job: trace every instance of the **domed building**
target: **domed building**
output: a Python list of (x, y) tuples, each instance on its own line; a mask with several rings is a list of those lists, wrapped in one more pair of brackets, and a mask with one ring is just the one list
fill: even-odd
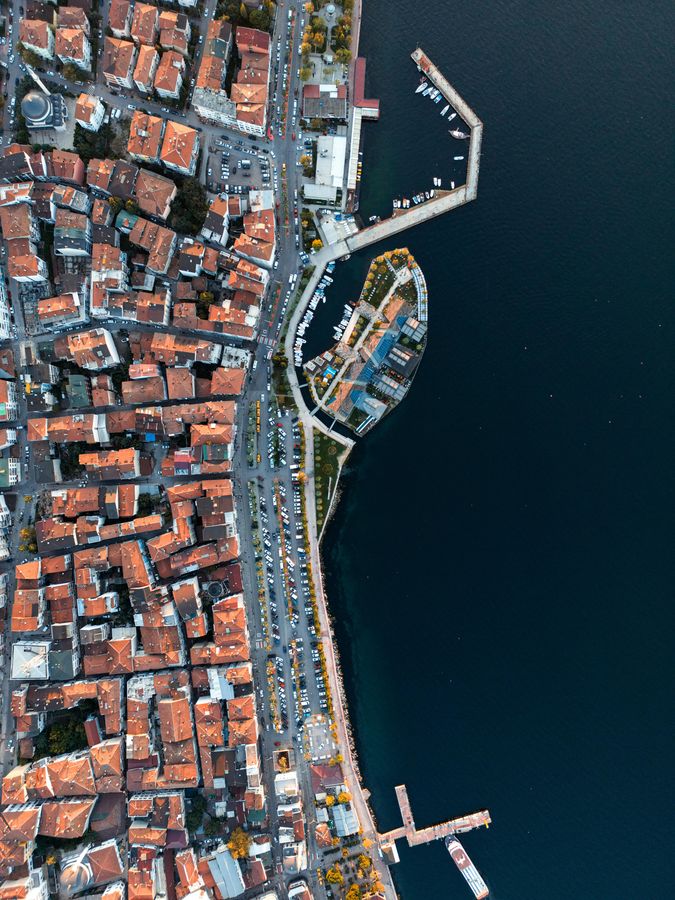
[(21, 102), (21, 111), (29, 130), (47, 130), (45, 129), (64, 131), (66, 126), (67, 110), (63, 97), (59, 94), (47, 94), (35, 89), (28, 92)]

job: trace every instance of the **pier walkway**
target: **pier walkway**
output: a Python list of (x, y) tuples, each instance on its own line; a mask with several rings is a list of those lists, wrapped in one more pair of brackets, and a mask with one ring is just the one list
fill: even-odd
[(398, 785), (395, 790), (404, 825), (378, 836), (380, 846), (389, 845), (399, 839), (406, 838), (410, 847), (417, 846), (455, 834), (462, 833), (483, 826), (488, 827), (491, 821), (490, 813), (486, 810), (460, 817), (419, 830), (416, 828), (407, 792), (406, 785)]
[(447, 102), (454, 108), (470, 130), (466, 183), (450, 191), (437, 190), (433, 198), (408, 209), (396, 209), (390, 217), (360, 230), (355, 234), (325, 247), (315, 255), (313, 261), (319, 266), (393, 236), (409, 228), (451, 211), (477, 199), (483, 126), (480, 119), (419, 46), (410, 55), (418, 68), (443, 95)]

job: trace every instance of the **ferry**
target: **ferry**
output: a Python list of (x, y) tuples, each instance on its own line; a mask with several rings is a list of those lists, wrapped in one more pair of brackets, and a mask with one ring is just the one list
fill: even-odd
[(456, 116), (457, 114), (458, 113), (454, 112), (449, 116), (448, 117), (448, 122), (452, 121)]
[(469, 138), (469, 134), (465, 133), (460, 130), (453, 130), (449, 132), (453, 138), (460, 140), (464, 140)]
[(455, 156), (454, 159), (456, 161), (462, 161), (466, 158), (463, 156)]
[(420, 93), (428, 86), (428, 82), (424, 79), (418, 86), (415, 91), (415, 93)]
[(443, 107), (440, 114), (441, 116), (445, 116), (450, 106), (448, 103), (447, 105)]
[(490, 894), (487, 886), (473, 863), (468, 856), (457, 838), (453, 835), (445, 837), (445, 845), (453, 861), (465, 879), (476, 900), (482, 900)]

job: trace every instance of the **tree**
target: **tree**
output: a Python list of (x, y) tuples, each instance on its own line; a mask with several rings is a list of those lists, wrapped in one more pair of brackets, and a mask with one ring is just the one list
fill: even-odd
[(180, 187), (172, 205), (171, 224), (175, 230), (188, 234), (196, 234), (201, 229), (208, 211), (208, 205), (205, 188), (194, 178), (186, 178)]
[(300, 77), (303, 82), (308, 81), (312, 74), (312, 69), (308, 66), (303, 66), (300, 70)]
[(330, 884), (334, 884), (341, 885), (344, 883), (344, 878), (339, 867), (336, 862), (332, 867), (327, 870), (325, 877), (326, 882)]
[(343, 48), (339, 48), (335, 53), (335, 59), (339, 62), (346, 65), (350, 63), (351, 59), (351, 53), (349, 49)]
[(108, 197), (108, 202), (114, 213), (119, 212), (122, 207), (123, 203), (121, 199), (115, 196)]
[(22, 43), (18, 43), (17, 49), (23, 60), (30, 66), (35, 67), (41, 64), (42, 58), (37, 54), (26, 47)]
[(309, 167), (310, 166), (312, 161), (311, 157), (305, 154), (303, 154), (300, 158), (299, 163), (305, 168)]
[(241, 827), (237, 827), (233, 831), (228, 842), (228, 847), (234, 859), (239, 859), (244, 858), (248, 856), (251, 842), (251, 838)]
[(326, 806), (328, 807), (332, 807), (335, 803), (335, 797), (332, 795), (327, 795), (326, 800)]
[(199, 829), (202, 824), (204, 814), (206, 810), (206, 800), (202, 794), (198, 794), (191, 799), (191, 808), (186, 817), (186, 826), (188, 831), (192, 833)]
[[(346, 792), (340, 792), (338, 795), (338, 803), (343, 804), (350, 802), (351, 798), (350, 794)], [(329, 471), (332, 469), (329, 465)]]
[(312, 245), (311, 246), (313, 251), (319, 251), (323, 246), (323, 245), (322, 241), (318, 238), (317, 238), (312, 241)]
[(130, 198), (124, 204), (127, 211), (135, 214), (138, 213), (139, 209), (138, 205), (135, 200)]
[(360, 887), (356, 883), (350, 887), (345, 896), (345, 900), (361, 900), (362, 895)]
[(71, 63), (68, 63), (63, 66), (62, 74), (65, 79), (70, 81), (77, 80), (81, 78), (82, 73), (78, 67)]
[(204, 827), (204, 831), (207, 836), (215, 836), (220, 834), (222, 826), (218, 819), (213, 819), (209, 818)]
[(368, 855), (364, 854), (359, 854), (357, 861), (357, 867), (365, 872), (369, 871), (372, 865), (372, 861)]

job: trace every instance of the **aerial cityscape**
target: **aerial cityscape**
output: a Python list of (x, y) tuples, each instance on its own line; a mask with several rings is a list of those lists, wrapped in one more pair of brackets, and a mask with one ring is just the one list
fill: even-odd
[(429, 100), (429, 113), (443, 116), (458, 172), (392, 204), (390, 217), (359, 218), (363, 122), (379, 118), (379, 102), (365, 97), (366, 60), (358, 55), (360, 3), (182, 2), (178, 7), (116, 0), (96, 8), (84, 3), (9, 5), (1, 54), (5, 83), (0, 167), (2, 488), (1, 595), (4, 609), (0, 898), (85, 897), (104, 900), (396, 898), (390, 866), (398, 862), (397, 839), (414, 846), (441, 839), (476, 898), (489, 892), (456, 836), (491, 822), (487, 809), (417, 829), (404, 784), (396, 787), (402, 826), (380, 832), (358, 768), (324, 588), (319, 545), (352, 444), (405, 398), (426, 346), (429, 302), (424, 274), (409, 249), (394, 247), (373, 258), (360, 298), (345, 305), (333, 348), (314, 360), (303, 360), (304, 336), (342, 258), (477, 198), (482, 123), (421, 48), (411, 48), (411, 93)]
[[(522, 261), (513, 245), (490, 243), (478, 264), (468, 259), (498, 215), (494, 179), (514, 181), (494, 148), (504, 148), (501, 113), (478, 73), (434, 33), (439, 4), (421, 13), (417, 28), (383, 0), (5, 0), (0, 9), (0, 457), (0, 900), (433, 900), (506, 895), (561, 900), (520, 876), (516, 891), (499, 856), (530, 840), (528, 810), (515, 822), (501, 786), (546, 797), (521, 746), (508, 773), (499, 768), (510, 725), (530, 736), (545, 715), (519, 711), (487, 736), (471, 722), (471, 707), (509, 704), (520, 662), (539, 649), (554, 661), (568, 656), (539, 637), (537, 615), (521, 613), (514, 595), (528, 592), (499, 577), (493, 533), (509, 544), (522, 526), (499, 525), (475, 485), (492, 476), (522, 492), (506, 506), (524, 511), (543, 502), (523, 478), (537, 470), (510, 451), (506, 413), (485, 414), (471, 362), (480, 358), (513, 422), (535, 385), (553, 410), (559, 386), (539, 343), (548, 326), (517, 333), (518, 360), (501, 366), (491, 332), (506, 336), (505, 305), (493, 303)], [(482, 644), (486, 618), (494, 619), (499, 653)], [(538, 370), (519, 392), (513, 384), (534, 356)], [(528, 622), (526, 649), (517, 652), (514, 621)], [(474, 755), (486, 778), (465, 778), (464, 760)], [(541, 665), (522, 674), (533, 702)], [(536, 585), (539, 598), (552, 570), (566, 571), (557, 556)], [(536, 448), (544, 415), (536, 415), (527, 444)], [(508, 235), (515, 219), (505, 217), (496, 230)], [(526, 540), (548, 532), (542, 518)], [(468, 413), (447, 398), (466, 397)], [(492, 195), (484, 212), (486, 172)]]

